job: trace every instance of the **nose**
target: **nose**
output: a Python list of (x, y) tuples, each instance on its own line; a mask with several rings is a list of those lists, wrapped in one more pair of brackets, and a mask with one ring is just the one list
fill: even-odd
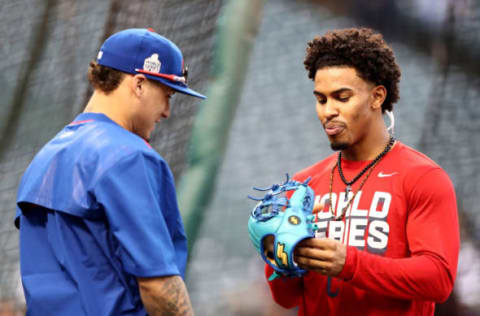
[(317, 110), (317, 114), (321, 122), (330, 120), (335, 117), (338, 116), (338, 108), (336, 102), (328, 98), (325, 104), (321, 104), (320, 102), (317, 102), (316, 108)]

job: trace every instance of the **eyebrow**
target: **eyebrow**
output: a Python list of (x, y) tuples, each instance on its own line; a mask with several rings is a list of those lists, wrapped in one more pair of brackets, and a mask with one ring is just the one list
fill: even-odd
[[(337, 94), (348, 91), (353, 91), (352, 89), (348, 88), (341, 88), (339, 89), (338, 89), (332, 92), (331, 94)], [(319, 96), (323, 96), (324, 94), (315, 90), (314, 89), (313, 94)]]

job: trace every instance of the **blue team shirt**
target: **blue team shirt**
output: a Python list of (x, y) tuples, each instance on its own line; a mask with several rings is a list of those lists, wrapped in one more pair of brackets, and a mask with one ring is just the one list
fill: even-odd
[(186, 237), (177, 204), (173, 177), (167, 164), (143, 139), (121, 127), (104, 115), (96, 113), (82, 113), (45, 145), (35, 157), (23, 176), (18, 190), (16, 225), (20, 227), (20, 262), (22, 279), (29, 315), (146, 315), (139, 293), (136, 277), (152, 277), (172, 275), (184, 276), (187, 254)]

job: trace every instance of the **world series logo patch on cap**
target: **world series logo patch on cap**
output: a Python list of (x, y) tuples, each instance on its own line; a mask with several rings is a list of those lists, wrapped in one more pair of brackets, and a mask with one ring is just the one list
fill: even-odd
[(160, 73), (161, 63), (158, 58), (159, 56), (158, 54), (154, 53), (149, 57), (144, 60), (143, 70), (155, 73)]

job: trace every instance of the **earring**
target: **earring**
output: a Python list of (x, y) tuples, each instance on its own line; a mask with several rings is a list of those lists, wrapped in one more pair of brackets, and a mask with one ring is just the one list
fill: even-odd
[(389, 127), (387, 127), (387, 131), (389, 131), (393, 136), (394, 132), (394, 128), (395, 122), (394, 116), (392, 111), (385, 111), (385, 114), (389, 117), (390, 123)]

